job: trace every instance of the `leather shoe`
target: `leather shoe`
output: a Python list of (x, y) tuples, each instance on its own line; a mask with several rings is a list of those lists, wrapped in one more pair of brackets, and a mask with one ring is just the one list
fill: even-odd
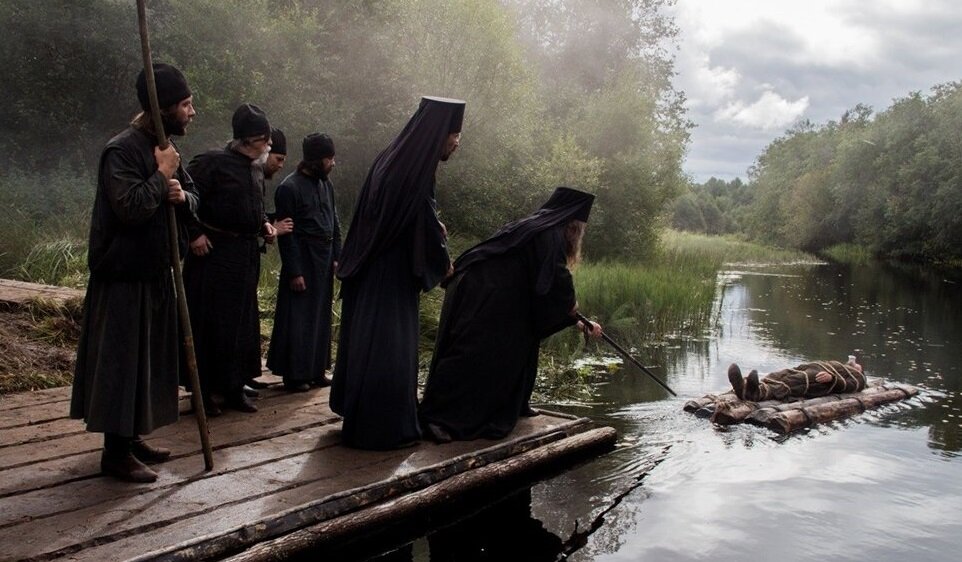
[(728, 378), (731, 385), (737, 398), (744, 400), (745, 396), (745, 382), (738, 365), (733, 363), (730, 366), (728, 370)]
[(758, 401), (760, 397), (760, 383), (757, 371), (753, 369), (747, 377), (745, 382), (744, 397), (747, 400), (754, 401)]
[(310, 382), (311, 386), (318, 387), (327, 387), (331, 385), (331, 382), (323, 375), (318, 378), (314, 379)]
[(310, 390), (310, 385), (307, 383), (286, 383), (285, 381), (284, 386), (285, 390), (289, 392), (306, 392)]
[(159, 478), (157, 474), (141, 462), (129, 451), (119, 455), (109, 454), (105, 451), (101, 459), (101, 470), (105, 474), (124, 481), (139, 483), (149, 483), (154, 482)]
[(220, 407), (211, 399), (206, 399), (203, 403), (205, 413), (207, 417), (218, 417), (223, 413)]
[(258, 409), (254, 403), (241, 391), (238, 395), (236, 395), (227, 402), (225, 406), (238, 411), (248, 413), (253, 413), (258, 411)]
[(247, 397), (254, 398), (258, 398), (261, 393), (256, 390), (248, 385), (243, 386), (243, 392)]
[(269, 384), (255, 379), (251, 379), (247, 384), (250, 388), (257, 390), (268, 388), (270, 386)]
[(432, 423), (429, 423), (425, 425), (428, 438), (436, 443), (450, 443), (453, 439), (449, 433), (444, 429), (436, 424)]
[(135, 458), (144, 463), (157, 463), (166, 461), (171, 455), (170, 449), (153, 446), (147, 443), (140, 438), (131, 441), (131, 452)]

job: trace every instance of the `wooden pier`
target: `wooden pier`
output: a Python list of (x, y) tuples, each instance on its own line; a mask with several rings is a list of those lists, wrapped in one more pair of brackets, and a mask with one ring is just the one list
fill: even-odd
[[(332, 541), (364, 536), (370, 529), (457, 499), (462, 492), (573, 461), (612, 447), (616, 438), (613, 428), (594, 428), (589, 420), (551, 413), (521, 419), (514, 433), (500, 441), (481, 440), (440, 445), (424, 442), (414, 447), (386, 452), (359, 451), (340, 446), (340, 418), (328, 409), (328, 389), (314, 389), (305, 393), (284, 393), (277, 378), (267, 374), (261, 378), (272, 382), (257, 401), (260, 412), (247, 414), (226, 410), (223, 416), (210, 419), (215, 469), (205, 473), (195, 422), (190, 414), (146, 437), (150, 442), (173, 450), (171, 460), (154, 466), (160, 478), (153, 484), (129, 484), (99, 475), (102, 435), (87, 433), (81, 421), (68, 419), (69, 387), (0, 397), (0, 560), (193, 560), (202, 559), (271, 560)], [(190, 403), (182, 399), (182, 414)]]

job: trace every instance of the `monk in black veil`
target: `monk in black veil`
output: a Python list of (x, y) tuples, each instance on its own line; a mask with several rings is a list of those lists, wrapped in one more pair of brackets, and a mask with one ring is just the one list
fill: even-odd
[(414, 115), (394, 141), (377, 156), (364, 183), (340, 254), (337, 275), (342, 281), (342, 315), (330, 402), (332, 410), (343, 416), (342, 441), (347, 446), (368, 449), (390, 449), (414, 443), (422, 436), (417, 419), (418, 316), (420, 292), (432, 289), (450, 272), (451, 265), (446, 246), (446, 230), (437, 217), (435, 198), (435, 175), (439, 162), (447, 160), (459, 144), (465, 104), (462, 100), (425, 97)]
[[(432, 363), (419, 413), (422, 424), (432, 439), (440, 442), (483, 438), (499, 439), (511, 433), (520, 415), (537, 415), (528, 405), (536, 377), (541, 340), (575, 323), (576, 299), (570, 268), (579, 260), (581, 240), (594, 196), (574, 189), (559, 187), (539, 210), (529, 216), (505, 226), (491, 237), (463, 253), (454, 264), (455, 272), (448, 283)], [(577, 324), (597, 338), (602, 333), (598, 324), (587, 327)]]

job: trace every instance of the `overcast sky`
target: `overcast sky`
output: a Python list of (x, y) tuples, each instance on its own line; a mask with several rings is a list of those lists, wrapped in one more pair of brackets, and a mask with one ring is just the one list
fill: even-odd
[(893, 100), (917, 90), (927, 94), (935, 84), (962, 80), (962, 0), (679, 0), (673, 10), (680, 33), (676, 64), (676, 87), (687, 94), (690, 119), (696, 124), (684, 170), (698, 183), (712, 176), (727, 180), (737, 177), (747, 179), (746, 171), (763, 148), (801, 118), (820, 124), (840, 118), (844, 111), (864, 102), (879, 112), (890, 106)]

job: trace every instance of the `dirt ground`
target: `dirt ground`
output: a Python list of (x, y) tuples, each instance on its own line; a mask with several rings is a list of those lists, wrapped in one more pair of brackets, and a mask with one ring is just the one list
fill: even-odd
[(79, 306), (38, 305), (14, 309), (0, 309), (0, 394), (40, 389), (71, 384), (79, 329)]

